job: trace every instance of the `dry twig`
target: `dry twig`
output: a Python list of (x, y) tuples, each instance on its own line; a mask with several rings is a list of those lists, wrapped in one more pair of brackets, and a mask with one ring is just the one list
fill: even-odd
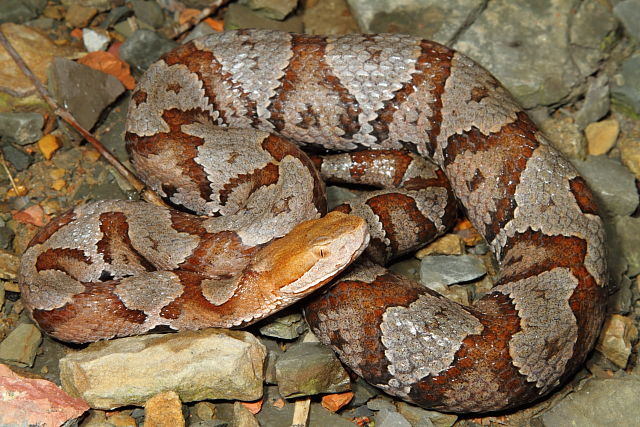
[(215, 12), (229, 0), (215, 0), (206, 8), (202, 9), (201, 13), (194, 17), (194, 19), (179, 26), (174, 29), (173, 39), (178, 37), (201, 22)]
[(131, 171), (113, 156), (104, 145), (87, 130), (79, 124), (69, 111), (60, 106), (34, 74), (0, 29), (0, 43), (10, 55), (20, 69), (31, 81), (40, 95), (49, 105), (53, 109), (54, 113), (68, 123), (75, 129), (128, 181), (144, 200), (159, 205), (165, 205), (161, 198), (154, 192), (147, 188), (145, 184)]
[(305, 399), (301, 399), (296, 401), (294, 407), (294, 411), (292, 423), (292, 427), (306, 427), (308, 419), (310, 406), (310, 397)]
[(17, 196), (22, 196), (21, 192), (15, 181), (13, 176), (6, 163), (3, 152), (1, 150), (0, 152), (0, 163), (2, 166), (9, 179), (14, 191), (15, 192)]

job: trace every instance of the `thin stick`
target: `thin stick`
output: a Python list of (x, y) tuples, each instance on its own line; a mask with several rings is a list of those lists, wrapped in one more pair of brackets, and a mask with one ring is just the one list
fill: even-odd
[(3, 153), (0, 150), (0, 162), (7, 175), (14, 190), (17, 196), (21, 196), (20, 192), (14, 179), (11, 172), (8, 167)]
[(33, 84), (40, 95), (49, 105), (53, 109), (55, 114), (71, 125), (75, 129), (125, 178), (140, 195), (145, 200), (155, 204), (164, 206), (165, 204), (159, 196), (148, 188), (137, 176), (113, 156), (104, 145), (87, 130), (81, 126), (71, 114), (70, 112), (59, 105), (33, 73), (20, 55), (13, 47), (0, 28), (0, 42), (15, 62), (20, 69)]
[(196, 25), (218, 10), (218, 9), (229, 0), (214, 0), (210, 5), (210, 6), (205, 8), (192, 20), (176, 27), (174, 30), (173, 39), (181, 35), (185, 32), (192, 28)]
[(308, 419), (310, 406), (310, 397), (305, 399), (297, 400), (294, 406), (294, 411), (292, 423), (292, 427), (306, 427)]

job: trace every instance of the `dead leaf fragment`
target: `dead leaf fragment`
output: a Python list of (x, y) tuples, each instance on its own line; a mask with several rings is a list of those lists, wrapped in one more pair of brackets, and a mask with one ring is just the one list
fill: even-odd
[(343, 393), (339, 393), (324, 395), (321, 402), (322, 406), (332, 412), (336, 412), (351, 401), (353, 397), (353, 392), (345, 392)]
[(91, 68), (111, 75), (117, 78), (129, 91), (135, 87), (135, 81), (130, 71), (130, 66), (112, 53), (107, 51), (95, 51), (97, 52), (92, 52), (79, 59), (78, 62)]
[(261, 409), (263, 404), (263, 399), (253, 402), (240, 402), (241, 406), (242, 405), (254, 415), (258, 413)]
[(214, 30), (220, 32), (224, 31), (224, 23), (222, 20), (218, 20), (211, 18), (207, 18), (202, 21), (204, 22), (208, 25)]
[(41, 206), (39, 205), (33, 205), (21, 211), (16, 211), (12, 212), (14, 219), (19, 222), (26, 224), (31, 224), (40, 227), (44, 226), (46, 223), (46, 216)]

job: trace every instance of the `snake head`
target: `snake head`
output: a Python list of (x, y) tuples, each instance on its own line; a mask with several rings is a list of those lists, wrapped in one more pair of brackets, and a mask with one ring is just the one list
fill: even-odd
[(260, 290), (266, 295), (273, 295), (287, 305), (299, 300), (325, 284), (342, 271), (361, 254), (369, 243), (368, 226), (362, 218), (338, 212), (332, 212), (322, 218), (306, 221), (296, 226), (291, 232), (260, 250), (250, 267), (255, 279), (263, 284)]

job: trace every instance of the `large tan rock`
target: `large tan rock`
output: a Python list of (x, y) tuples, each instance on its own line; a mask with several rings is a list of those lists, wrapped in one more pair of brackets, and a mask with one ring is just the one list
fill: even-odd
[(173, 334), (132, 337), (95, 343), (84, 349), (68, 355), (60, 360), (60, 374), (63, 389), (72, 395), (83, 398), (92, 408), (110, 409), (126, 405), (142, 405), (151, 397), (161, 392), (171, 390), (175, 391), (183, 402), (198, 401), (208, 399), (224, 399), (252, 401), (262, 397), (263, 371), (266, 349), (254, 336), (246, 332), (218, 329), (206, 330)]
[[(46, 85), (47, 77), (47, 68), (55, 56), (70, 57), (76, 56), (79, 51), (69, 47), (62, 47), (57, 45), (43, 33), (34, 28), (10, 23), (3, 23), (0, 27), (14, 48), (23, 58), (40, 82)], [(4, 48), (0, 45), (0, 90), (15, 96), (25, 97), (36, 92), (32, 84), (20, 70)]]

